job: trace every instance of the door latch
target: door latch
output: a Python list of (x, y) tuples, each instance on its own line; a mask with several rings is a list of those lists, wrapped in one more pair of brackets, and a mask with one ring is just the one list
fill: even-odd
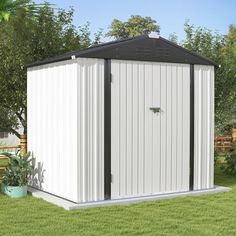
[(157, 113), (161, 111), (160, 107), (150, 107), (150, 110), (154, 112), (155, 113)]

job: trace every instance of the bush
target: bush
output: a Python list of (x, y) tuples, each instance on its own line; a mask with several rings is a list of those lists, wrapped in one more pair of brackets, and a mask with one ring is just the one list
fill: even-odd
[(216, 166), (218, 164), (219, 160), (219, 151), (215, 149), (214, 152), (214, 165)]
[(27, 185), (29, 177), (32, 171), (32, 159), (30, 159), (30, 153), (26, 154), (27, 155), (22, 155), (19, 153), (13, 154), (5, 153), (6, 154), (3, 154), (9, 158), (9, 162), (7, 167), (3, 175), (3, 184), (7, 186), (22, 186)]
[(230, 151), (226, 154), (225, 159), (225, 163), (223, 167), (222, 168), (225, 173), (233, 175), (236, 175), (236, 149), (234, 148), (235, 149), (230, 149)]

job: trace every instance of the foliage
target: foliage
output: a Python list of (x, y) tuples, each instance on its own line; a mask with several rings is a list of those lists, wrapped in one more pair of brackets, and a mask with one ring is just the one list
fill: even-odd
[(229, 27), (229, 31), (225, 38), (225, 45), (223, 49), (223, 55), (227, 61), (225, 62), (231, 66), (231, 70), (235, 79), (236, 69), (235, 71), (236, 59), (236, 27), (234, 25), (230, 25)]
[[(236, 103), (236, 84), (235, 71), (233, 63), (229, 64), (229, 59), (226, 58), (230, 56), (226, 52), (226, 48), (231, 48), (229, 47), (232, 43), (227, 43), (227, 38), (230, 38), (230, 42), (231, 42), (233, 37), (227, 36), (225, 37), (217, 33), (215, 33), (207, 29), (200, 27), (196, 28), (188, 22), (185, 22), (185, 28), (186, 38), (183, 43), (184, 47), (205, 57), (210, 59), (222, 67), (215, 69), (216, 74), (215, 79), (215, 118), (216, 132), (220, 133), (220, 131), (232, 118), (236, 111), (235, 107)], [(234, 61), (236, 59), (235, 55), (232, 55)], [(231, 34), (229, 31), (229, 35)]]
[(178, 37), (176, 33), (172, 33), (171, 35), (170, 33), (168, 40), (176, 44), (178, 44)]
[(110, 29), (106, 36), (113, 37), (116, 39), (124, 39), (130, 37), (132, 37), (143, 34), (143, 32), (147, 30), (150, 31), (157, 31), (160, 27), (158, 26), (156, 21), (150, 17), (143, 17), (139, 15), (131, 15), (131, 16), (128, 20), (123, 22), (117, 19), (114, 19), (111, 24)]
[(218, 99), (218, 102), (224, 103), (221, 105), (223, 106), (224, 104), (225, 108), (225, 113), (229, 114), (230, 118), (227, 120), (227, 124), (230, 123), (235, 120), (236, 106), (236, 85), (235, 87), (236, 79), (236, 66), (235, 68), (236, 62), (236, 28), (234, 25), (230, 25), (228, 34), (225, 37), (225, 43), (222, 50), (223, 60), (222, 58), (223, 63), (222, 66), (224, 67), (225, 73), (225, 74), (220, 75), (222, 76), (221, 80), (222, 86), (218, 89), (222, 89), (224, 91), (222, 95), (220, 97), (221, 100)]
[(236, 128), (236, 124), (234, 120), (233, 122), (230, 122), (224, 126), (220, 129), (220, 134), (223, 135), (231, 135), (232, 133), (232, 129), (235, 129)]
[(3, 184), (7, 186), (22, 186), (27, 185), (29, 176), (31, 174), (32, 170), (32, 160), (30, 157), (30, 153), (25, 154), (27, 155), (21, 155), (19, 152), (15, 154), (5, 153), (3, 154), (9, 158), (9, 163), (4, 173), (3, 174)]
[(33, 4), (32, 5), (31, 0), (14, 0), (16, 1), (10, 0), (0, 0), (0, 23), (2, 22), (6, 22), (8, 21), (11, 14), (15, 14), (16, 10), (21, 8), (25, 9), (30, 15), (37, 15), (40, 7), (43, 5), (39, 4)]
[(101, 43), (101, 40), (103, 36), (103, 30), (101, 27), (98, 31), (98, 32), (95, 33), (94, 36), (93, 44), (95, 45)]
[(218, 163), (219, 159), (219, 152), (216, 148), (214, 151), (214, 165), (215, 167)]
[[(70, 51), (82, 49), (91, 45), (90, 32), (88, 24), (78, 29), (72, 24), (74, 12), (73, 8), (67, 11), (63, 10), (56, 11), (46, 4), (40, 8), (37, 16), (31, 17), (26, 10), (22, 8), (17, 10), (14, 15), (9, 21), (4, 24), (0, 24), (0, 56), (1, 60), (0, 67), (0, 102), (0, 130), (13, 133), (19, 137), (18, 128), (22, 126), (24, 127), (24, 133), (27, 133), (27, 121), (26, 92), (27, 82), (26, 69), (25, 65), (50, 57)], [(96, 40), (99, 41), (100, 34)]]
[(225, 163), (222, 167), (223, 171), (227, 174), (236, 175), (236, 149), (234, 148), (232, 148), (226, 153), (225, 158)]

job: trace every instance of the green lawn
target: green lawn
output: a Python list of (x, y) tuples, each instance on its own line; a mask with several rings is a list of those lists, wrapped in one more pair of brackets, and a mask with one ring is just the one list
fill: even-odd
[(53, 235), (57, 236), (64, 235), (189, 235), (236, 235), (236, 177), (227, 176), (223, 174), (218, 170), (216, 174), (216, 184), (232, 187), (233, 191), (226, 193), (221, 193), (210, 195), (180, 198), (175, 199), (141, 203), (127, 206), (117, 206), (98, 208), (85, 209), (74, 211), (67, 211), (38, 199), (29, 196), (23, 199), (13, 200), (1, 194), (0, 195), (0, 235), (17, 235), (21, 236), (34, 235), (42, 235), (46, 236)]

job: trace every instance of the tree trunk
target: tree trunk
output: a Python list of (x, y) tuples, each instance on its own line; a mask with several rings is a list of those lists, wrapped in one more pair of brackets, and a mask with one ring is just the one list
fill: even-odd
[(21, 135), (18, 131), (17, 131), (13, 129), (11, 129), (10, 132), (17, 136), (19, 139)]

